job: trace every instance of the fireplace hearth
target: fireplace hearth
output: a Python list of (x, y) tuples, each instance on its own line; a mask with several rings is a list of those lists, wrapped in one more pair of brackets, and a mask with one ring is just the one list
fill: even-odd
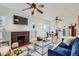
[(27, 32), (11, 32), (11, 44), (15, 42), (18, 42), (19, 44), (19, 46), (23, 46), (24, 45), (29, 44), (29, 31), (25, 31)]

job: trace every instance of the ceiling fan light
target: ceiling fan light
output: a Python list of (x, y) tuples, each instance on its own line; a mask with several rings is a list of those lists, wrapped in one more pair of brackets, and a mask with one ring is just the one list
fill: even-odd
[(36, 11), (37, 11), (36, 7), (35, 10)]
[(37, 9), (33, 8), (32, 7), (32, 11), (37, 11)]

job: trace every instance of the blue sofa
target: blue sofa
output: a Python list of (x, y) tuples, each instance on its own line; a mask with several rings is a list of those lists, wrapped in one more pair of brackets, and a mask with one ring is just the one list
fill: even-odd
[(54, 49), (53, 50), (51, 49), (48, 50), (48, 56), (79, 56), (79, 38), (77, 38), (79, 37), (75, 38), (73, 42), (72, 42), (70, 46), (68, 46), (64, 43), (62, 42)]

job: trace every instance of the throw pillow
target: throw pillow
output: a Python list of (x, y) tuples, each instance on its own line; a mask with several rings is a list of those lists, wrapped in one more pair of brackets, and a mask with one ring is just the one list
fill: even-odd
[(67, 45), (69, 46), (75, 38), (76, 37), (70, 37), (72, 36), (68, 37), (64, 37), (64, 41), (63, 42)]

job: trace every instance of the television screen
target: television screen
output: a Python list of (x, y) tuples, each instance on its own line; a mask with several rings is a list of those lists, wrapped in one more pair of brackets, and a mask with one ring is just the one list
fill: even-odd
[(28, 18), (23, 17), (14, 15), (14, 24), (26, 25), (28, 24)]

